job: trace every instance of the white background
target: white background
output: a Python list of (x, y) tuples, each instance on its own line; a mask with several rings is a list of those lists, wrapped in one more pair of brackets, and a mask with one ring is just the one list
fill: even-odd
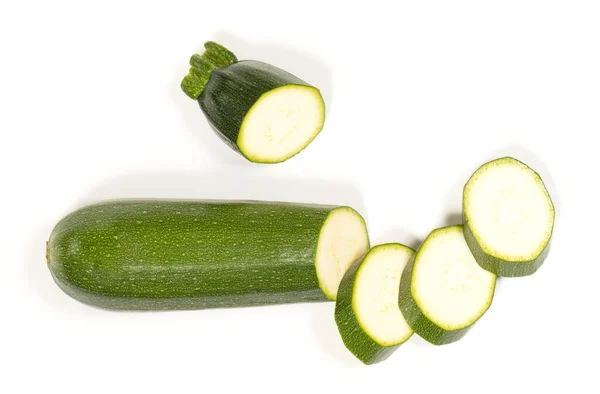
[[(478, 1), (360, 2), (306, 1), (70, 2), (58, 1), (5, 1), (0, 6), (1, 243), (1, 393), (128, 393), (299, 392), (394, 392), (527, 393), (557, 389), (563, 392), (598, 393), (598, 233), (598, 133), (600, 129), (600, 4), (596, 1)], [(558, 210), (553, 248), (547, 261), (533, 277), (500, 280), (491, 309), (460, 342), (437, 348), (414, 336), (384, 363), (364, 367), (344, 348), (333, 320), (333, 303), (165, 313), (117, 313), (94, 309), (70, 299), (56, 287), (45, 264), (44, 244), (56, 221), (79, 206), (106, 198), (147, 197), (255, 199), (352, 204), (367, 218), (372, 244), (395, 240), (415, 246), (434, 228), (457, 221), (462, 184), (481, 163), (507, 153), (525, 161), (542, 174)], [(252, 165), (220, 142), (210, 129), (197, 104), (182, 93), (178, 84), (187, 71), (187, 60), (207, 40), (218, 40), (243, 59), (258, 59), (283, 68), (320, 87), (328, 106), (326, 127), (310, 147), (287, 163), (270, 166)]]

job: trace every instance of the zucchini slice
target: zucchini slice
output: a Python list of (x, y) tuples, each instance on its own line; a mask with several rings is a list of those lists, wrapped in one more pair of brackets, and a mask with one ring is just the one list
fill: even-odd
[(398, 347), (412, 336), (413, 331), (405, 320), (398, 306), (398, 292), (401, 276), (407, 262), (413, 254), (414, 250), (404, 245), (397, 243), (389, 243), (373, 247), (365, 256), (353, 263), (346, 273), (340, 285), (335, 310), (335, 320), (342, 339), (345, 345), (359, 360), (368, 365), (386, 360)]
[(239, 60), (228, 50), (215, 42), (208, 42), (202, 55), (196, 54), (191, 57), (189, 74), (182, 80), (181, 87), (186, 94), (197, 101), (213, 129), (224, 142), (251, 162), (262, 163), (280, 163), (294, 156), (307, 147), (322, 130), (325, 120), (325, 105), (322, 95), (318, 89), (286, 71), (266, 63), (253, 60)]
[(47, 260), (50, 271), (58, 286), (71, 297), (84, 303), (108, 309), (147, 310), (170, 310), (233, 307), (332, 300), (336, 299), (339, 282), (348, 267), (370, 247), (365, 223), (360, 214), (350, 207), (251, 201), (135, 200), (105, 201), (84, 207), (66, 216), (53, 229), (47, 245)]
[(467, 243), (480, 266), (500, 276), (509, 277), (518, 277), (530, 275), (536, 272), (546, 259), (554, 226), (555, 212), (553, 203), (540, 176), (528, 166), (522, 162), (510, 157), (503, 157), (484, 164), (473, 174), (464, 187), (463, 196), (463, 207), (465, 222), (464, 230)]
[(463, 337), (474, 323), (486, 312), (491, 305), (495, 289), (496, 275), (483, 269), (477, 264), (466, 243), (461, 225), (454, 225), (433, 230), (428, 236), (407, 265), (401, 278), (398, 302), (403, 315), (415, 333), (434, 345), (443, 345), (457, 341)]

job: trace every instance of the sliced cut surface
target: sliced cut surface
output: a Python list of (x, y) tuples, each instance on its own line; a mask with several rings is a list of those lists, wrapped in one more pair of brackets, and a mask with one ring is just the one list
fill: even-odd
[(316, 255), (315, 264), (320, 286), (327, 298), (336, 301), (339, 285), (345, 273), (352, 264), (369, 250), (370, 244), (365, 221), (359, 213), (350, 207), (340, 207), (335, 209), (328, 215), (327, 219), (320, 232)]
[(279, 87), (263, 94), (251, 108), (244, 119), (240, 129), (237, 144), (242, 154), (251, 160), (264, 163), (285, 161), (305, 148), (319, 133), (324, 125), (325, 117), (325, 106), (319, 91), (312, 86), (290, 84)]
[(463, 193), (463, 206), (465, 221), (465, 235), (468, 244), (477, 261), (483, 268), (501, 276), (513, 277), (531, 275), (542, 265), (547, 254), (554, 226), (555, 212), (551, 198), (540, 176), (523, 162), (510, 157), (505, 157), (488, 162), (475, 171), (466, 184)]
[[(336, 294), (338, 270), (349, 265), (359, 255), (368, 250), (368, 234), (362, 218), (352, 207), (260, 201), (147, 200), (109, 201), (86, 206), (71, 213), (57, 223), (47, 242), (47, 261), (49, 270), (58, 286), (71, 297), (84, 303), (108, 309), (141, 310), (177, 310), (253, 306), (275, 304), (326, 301)], [(322, 283), (327, 283), (327, 297), (322, 288)]]
[(473, 324), (486, 312), (491, 305), (495, 289), (496, 275), (480, 267), (471, 253), (464, 237), (462, 225), (440, 228), (432, 231), (409, 262), (401, 278), (398, 302), (403, 315), (413, 330), (420, 336), (432, 344), (441, 345), (454, 342), (462, 338)]
[(366, 364), (373, 364), (386, 360), (398, 347), (412, 336), (413, 331), (404, 318), (398, 306), (398, 298), (400, 279), (406, 265), (414, 253), (414, 249), (396, 242), (374, 246), (360, 259), (353, 263), (346, 273), (340, 285), (335, 310), (335, 319), (339, 332), (346, 347), (351, 352), (361, 361)]

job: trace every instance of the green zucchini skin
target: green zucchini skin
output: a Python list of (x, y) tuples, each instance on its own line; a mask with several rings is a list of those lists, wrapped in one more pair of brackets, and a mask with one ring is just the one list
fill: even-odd
[(483, 250), (475, 238), (467, 220), (465, 216), (463, 230), (466, 242), (477, 262), (482, 268), (499, 276), (506, 277), (522, 277), (534, 274), (543, 264), (548, 256), (552, 240), (548, 242), (540, 254), (534, 259), (528, 261), (516, 262), (505, 261), (487, 253)]
[(198, 98), (199, 105), (216, 134), (231, 148), (243, 155), (237, 144), (238, 137), (243, 120), (251, 108), (263, 94), (281, 86), (290, 85), (312, 86), (295, 76), (279, 68), (263, 62), (252, 60), (244, 60), (213, 71), (204, 89)]
[(353, 289), (357, 273), (363, 260), (369, 252), (367, 252), (350, 266), (339, 286), (335, 309), (335, 321), (340, 333), (342, 340), (346, 346), (358, 360), (367, 365), (378, 363), (387, 359), (401, 345), (383, 347), (374, 341), (361, 327), (360, 323), (357, 319), (352, 305), (353, 293)]
[(80, 209), (64, 217), (54, 228), (47, 243), (47, 263), (54, 280), (63, 291), (78, 301), (101, 308), (121, 310), (175, 310), (237, 307), (287, 303), (329, 301), (319, 286), (315, 266), (315, 256), (320, 231), (333, 206), (249, 201), (136, 200), (122, 200), (97, 203)]

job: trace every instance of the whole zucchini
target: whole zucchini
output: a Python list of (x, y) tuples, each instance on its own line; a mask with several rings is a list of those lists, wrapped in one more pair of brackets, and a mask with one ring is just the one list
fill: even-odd
[(239, 61), (233, 53), (215, 42), (206, 42), (204, 54), (195, 54), (191, 57), (189, 73), (181, 82), (181, 89), (190, 97), (197, 101), (213, 129), (224, 142), (251, 162), (264, 163), (277, 163), (285, 161), (305, 149), (321, 131), (325, 120), (325, 104), (319, 89), (284, 70), (263, 62), (252, 60)]
[(368, 250), (369, 241), (364, 220), (354, 209), (347, 207), (271, 202), (245, 201), (122, 200), (97, 203), (77, 210), (63, 218), (54, 228), (47, 243), (47, 263), (53, 278), (62, 290), (75, 299), (87, 304), (110, 309), (143, 310), (171, 310), (245, 306), (335, 300), (339, 283), (349, 265)]

